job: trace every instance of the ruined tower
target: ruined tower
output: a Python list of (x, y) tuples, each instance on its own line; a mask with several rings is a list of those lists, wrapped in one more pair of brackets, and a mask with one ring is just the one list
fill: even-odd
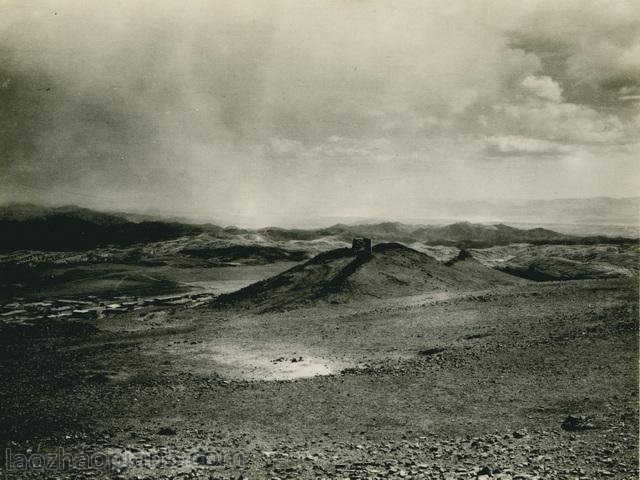
[(372, 243), (370, 238), (361, 237), (353, 238), (352, 245), (352, 251), (359, 255), (371, 255), (372, 251)]

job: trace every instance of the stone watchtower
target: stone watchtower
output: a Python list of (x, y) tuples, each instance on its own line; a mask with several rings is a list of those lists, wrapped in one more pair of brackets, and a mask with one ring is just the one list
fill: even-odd
[(352, 251), (358, 255), (371, 255), (372, 251), (372, 243), (370, 238), (360, 237), (353, 239), (352, 244)]

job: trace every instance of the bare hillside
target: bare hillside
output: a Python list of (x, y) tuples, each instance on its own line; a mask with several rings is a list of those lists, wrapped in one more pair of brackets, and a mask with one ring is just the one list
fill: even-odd
[(510, 275), (486, 267), (465, 252), (446, 264), (441, 262), (426, 254), (397, 243), (383, 243), (374, 246), (371, 255), (357, 255), (350, 249), (345, 248), (323, 253), (278, 275), (256, 283), (233, 293), (222, 296), (215, 300), (215, 305), (235, 305), (249, 307), (254, 306), (264, 310), (284, 309), (311, 304), (317, 301), (328, 301), (334, 303), (350, 302), (362, 298), (385, 298), (405, 296), (434, 291), (459, 291), (503, 285), (513, 285), (524, 281)]

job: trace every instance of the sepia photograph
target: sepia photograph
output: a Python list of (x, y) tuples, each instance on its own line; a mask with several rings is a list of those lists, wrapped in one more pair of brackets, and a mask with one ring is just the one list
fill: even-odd
[(638, 480), (639, 474), (640, 135), (640, 2), (627, 0), (0, 0), (0, 479), (221, 480), (367, 479), (478, 480)]

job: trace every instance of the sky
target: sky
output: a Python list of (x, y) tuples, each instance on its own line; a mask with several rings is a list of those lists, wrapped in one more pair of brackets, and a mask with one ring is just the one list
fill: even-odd
[(411, 0), (394, 2), (361, 0), (286, 1), (122, 0), (5, 0), (0, 3), (0, 202), (21, 201), (51, 204), (76, 204), (104, 210), (160, 211), (216, 219), (243, 219), (249, 224), (281, 224), (310, 217), (424, 217), (441, 202), (634, 196), (640, 193), (640, 5), (636, 0), (461, 1)]

